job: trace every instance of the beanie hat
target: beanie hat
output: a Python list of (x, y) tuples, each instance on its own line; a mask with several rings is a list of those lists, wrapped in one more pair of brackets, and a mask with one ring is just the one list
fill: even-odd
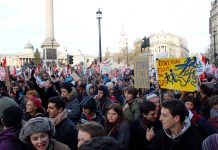
[(68, 92), (69, 93), (72, 91), (71, 84), (67, 82), (66, 82), (61, 85), (61, 89), (66, 89)]
[(5, 110), (10, 107), (13, 106), (18, 106), (18, 104), (12, 99), (8, 97), (2, 96), (0, 99), (0, 116), (1, 118), (4, 111)]
[(32, 97), (29, 99), (27, 99), (33, 102), (35, 107), (40, 108), (38, 107), (42, 107), (42, 102), (40, 98), (34, 96)]
[(53, 136), (55, 133), (55, 128), (53, 123), (49, 118), (43, 117), (45, 118), (41, 117), (35, 117), (37, 118), (33, 118), (26, 122), (20, 132), (19, 137), (20, 140), (25, 143), (28, 143), (28, 137), (32, 134), (43, 132), (47, 132), (50, 136)]
[(203, 141), (202, 146), (202, 150), (213, 150), (217, 149), (218, 145), (218, 134), (213, 134), (209, 136)]
[(82, 106), (80, 107), (90, 108), (90, 109), (94, 110), (98, 107), (97, 106), (96, 102), (94, 98), (90, 96), (85, 96), (87, 97), (84, 97), (80, 104)]
[(107, 90), (114, 89), (114, 85), (113, 82), (108, 82), (104, 85), (109, 89)]
[(160, 97), (155, 94), (151, 93), (146, 96), (146, 100), (149, 100), (147, 101), (152, 100), (156, 98), (158, 98)]

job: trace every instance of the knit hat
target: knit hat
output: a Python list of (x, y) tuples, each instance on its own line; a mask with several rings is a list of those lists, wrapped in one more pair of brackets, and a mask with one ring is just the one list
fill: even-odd
[(27, 99), (33, 102), (35, 107), (39, 108), (42, 107), (42, 102), (40, 98), (34, 96), (32, 97), (29, 99)]
[(69, 93), (72, 91), (71, 84), (67, 82), (66, 82), (61, 85), (61, 89), (66, 89), (68, 92)]
[(90, 96), (85, 96), (87, 97), (84, 97), (80, 104), (82, 106), (80, 107), (90, 108), (90, 109), (94, 110), (98, 107), (97, 106), (96, 102), (94, 98)]
[(5, 110), (10, 107), (13, 106), (18, 106), (18, 104), (12, 99), (8, 97), (2, 96), (0, 99), (0, 117), (1, 117), (4, 111)]
[(28, 140), (27, 140), (29, 136), (33, 134), (42, 132), (46, 132), (51, 136), (53, 136), (55, 133), (55, 128), (53, 123), (49, 118), (43, 117), (45, 118), (41, 117), (35, 117), (37, 118), (33, 118), (26, 122), (20, 132), (19, 137), (20, 140), (25, 143), (28, 143)]
[(152, 100), (160, 97), (155, 94), (151, 93), (146, 96), (146, 100)]
[(202, 150), (214, 150), (218, 148), (218, 134), (213, 134), (209, 136), (203, 141), (202, 146)]
[(104, 85), (109, 89), (107, 90), (114, 89), (114, 85), (113, 82), (108, 82)]

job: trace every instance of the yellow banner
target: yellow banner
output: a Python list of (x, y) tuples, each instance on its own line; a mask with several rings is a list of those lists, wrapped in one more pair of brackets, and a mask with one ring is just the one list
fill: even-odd
[(163, 59), (160, 59), (156, 61), (158, 77), (158, 82), (160, 86), (160, 88), (177, 90), (184, 91), (189, 91), (191, 92), (196, 90), (197, 88), (197, 83), (196, 85), (197, 80), (196, 73), (197, 64), (196, 62), (196, 58), (167, 58)]

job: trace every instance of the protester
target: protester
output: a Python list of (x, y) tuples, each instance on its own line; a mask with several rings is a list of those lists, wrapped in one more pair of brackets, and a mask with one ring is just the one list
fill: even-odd
[(218, 134), (213, 134), (209, 136), (203, 141), (202, 146), (202, 150), (217, 150), (218, 148)]
[(92, 138), (92, 139), (87, 141), (80, 146), (78, 150), (124, 150), (122, 146), (115, 140), (111, 137), (106, 136), (104, 137), (98, 137)]
[(40, 98), (36, 97), (31, 97), (29, 98), (28, 99), (26, 105), (26, 111), (25, 111), (23, 119), (26, 121), (27, 121), (32, 118), (39, 117), (45, 117), (46, 113), (45, 115), (45, 111), (43, 107), (42, 108), (42, 103)]
[(94, 97), (97, 103), (97, 108), (101, 111), (104, 116), (105, 114), (107, 109), (110, 104), (113, 103), (111, 99), (108, 98), (109, 94), (107, 87), (103, 85), (99, 85), (98, 88), (98, 94)]
[(70, 150), (70, 148), (66, 145), (52, 138), (55, 133), (55, 130), (54, 125), (51, 120), (47, 118), (37, 117), (38, 118), (33, 118), (26, 122), (22, 129), (21, 129), (19, 137), (21, 141), (28, 144), (29, 148), (27, 149), (32, 150)]
[(132, 128), (131, 133), (132, 133), (131, 138), (131, 148), (134, 149), (141, 149), (145, 150), (149, 149), (149, 145), (150, 145), (152, 140), (154, 136), (157, 131), (158, 130), (162, 128), (161, 122), (158, 119), (158, 112), (157, 112), (155, 104), (149, 101), (145, 101), (140, 104), (140, 112), (141, 114), (139, 118), (135, 121), (133, 123), (131, 127)]
[(105, 119), (101, 112), (97, 109), (97, 105), (95, 99), (93, 97), (87, 96), (88, 97), (84, 97), (80, 104), (82, 109), (82, 114), (81, 114), (79, 123), (81, 124), (92, 121), (96, 122), (102, 125), (103, 127), (105, 124)]
[[(8, 97), (4, 96), (1, 96), (0, 99), (0, 118), (1, 118), (4, 111), (8, 108), (12, 106), (18, 106), (16, 102), (12, 99)], [(1, 122), (0, 124), (0, 131), (4, 130), (3, 129), (3, 126)]]
[(88, 123), (81, 124), (77, 126), (78, 130), (78, 147), (79, 149), (80, 145), (89, 140), (92, 138), (97, 137), (105, 136), (105, 132), (103, 127), (99, 124), (95, 122), (86, 122)]
[(167, 101), (163, 103), (162, 104), (160, 120), (163, 126), (163, 129), (156, 133), (153, 140), (152, 139), (151, 150), (154, 150), (163, 149), (170, 150), (168, 149), (175, 150), (180, 150), (184, 149), (189, 150), (200, 150), (203, 139), (197, 131), (194, 126), (192, 126), (190, 121), (188, 117), (189, 113), (184, 104), (184, 103), (178, 100), (173, 100), (171, 101)]
[(48, 103), (48, 99), (51, 97), (58, 96), (59, 94), (55, 88), (54, 83), (52, 80), (47, 79), (45, 83), (45, 87), (44, 85), (45, 90), (45, 94), (43, 102), (43, 106), (46, 110), (47, 109)]
[(57, 140), (69, 146), (71, 150), (76, 150), (77, 148), (77, 131), (75, 126), (72, 121), (68, 118), (67, 114), (67, 110), (65, 108), (65, 100), (66, 98), (58, 96), (54, 97), (52, 97), (49, 99), (47, 112), (48, 112), (49, 116), (49, 118), (51, 118), (53, 122), (55, 127), (55, 132), (56, 130), (54, 137)]
[(26, 148), (25, 144), (20, 141), (19, 138), (19, 134), (20, 130), (22, 127), (22, 121), (23, 113), (21, 109), (17, 106), (12, 106), (4, 110), (4, 111), (1, 118), (1, 123), (3, 124), (4, 128), (4, 130), (0, 132), (0, 148), (3, 150), (25, 150)]
[(129, 148), (130, 141), (131, 135), (131, 129), (129, 123), (126, 121), (125, 120), (123, 114), (122, 106), (116, 103), (112, 103), (108, 108), (106, 112), (106, 120), (105, 129), (106, 135), (110, 136), (117, 140), (120, 144), (122, 144), (125, 150), (128, 150)]
[(123, 113), (125, 118), (131, 123), (136, 120), (137, 120), (140, 114), (139, 104), (136, 100), (137, 96), (137, 89), (133, 86), (131, 85), (126, 88), (126, 93), (125, 95), (126, 99), (126, 103), (123, 108)]
[(73, 87), (71, 87), (70, 83), (63, 83), (60, 88), (61, 88), (61, 96), (66, 98), (66, 99), (65, 103), (68, 115), (68, 116), (72, 121), (75, 124), (77, 124), (79, 120), (80, 116), (80, 106), (79, 101), (77, 97), (77, 93), (75, 88)]

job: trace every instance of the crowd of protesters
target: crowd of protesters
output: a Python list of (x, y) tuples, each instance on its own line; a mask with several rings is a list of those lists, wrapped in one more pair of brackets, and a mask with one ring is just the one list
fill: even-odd
[[(198, 90), (194, 92), (178, 91), (172, 90), (160, 89), (155, 77), (150, 77), (150, 89), (138, 89), (134, 87), (133, 70), (128, 74), (123, 74), (112, 80), (105, 74), (103, 75), (94, 71), (90, 77), (76, 80), (67, 72), (55, 72), (49, 75), (45, 70), (37, 73), (33, 68), (31, 72), (24, 72), (18, 76), (10, 77), (10, 88), (6, 87), (5, 81), (1, 81), (0, 86), (0, 115), (1, 119), (0, 138), (0, 149), (5, 150), (95, 150), (187, 150), (214, 150), (218, 149), (218, 91), (216, 78), (208, 77), (209, 81), (202, 83)], [(208, 86), (208, 83), (214, 86)]]

